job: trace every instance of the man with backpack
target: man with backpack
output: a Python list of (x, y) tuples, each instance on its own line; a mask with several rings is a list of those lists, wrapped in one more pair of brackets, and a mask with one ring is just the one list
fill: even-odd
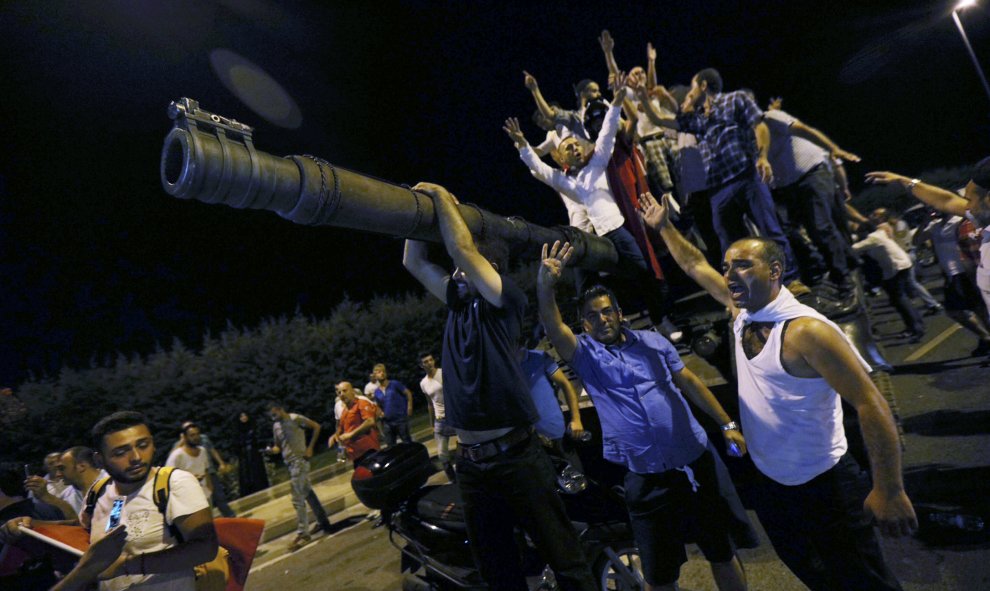
[[(126, 526), (126, 541), (116, 560), (99, 574), (101, 591), (148, 589), (174, 591), (193, 591), (197, 588), (194, 567), (213, 561), (218, 555), (218, 544), (211, 511), (196, 477), (183, 470), (151, 467), (155, 446), (143, 414), (131, 411), (121, 411), (101, 419), (92, 430), (94, 446), (109, 477), (95, 482), (86, 498), (86, 506), (80, 516), (81, 525), (90, 531), (90, 539), (94, 546), (121, 526)], [(22, 517), (18, 525), (31, 527), (31, 519)]]

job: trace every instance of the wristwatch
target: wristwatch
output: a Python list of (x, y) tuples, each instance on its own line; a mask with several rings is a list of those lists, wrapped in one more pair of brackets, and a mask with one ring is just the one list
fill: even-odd
[(922, 182), (919, 178), (914, 178), (909, 181), (909, 182), (906, 188), (907, 191), (910, 195), (915, 187), (915, 186)]
[(723, 432), (731, 431), (734, 430), (739, 431), (739, 426), (735, 421), (731, 421), (720, 427)]

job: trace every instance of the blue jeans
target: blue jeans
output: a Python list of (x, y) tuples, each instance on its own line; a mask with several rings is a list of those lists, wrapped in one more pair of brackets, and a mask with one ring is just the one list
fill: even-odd
[(748, 215), (762, 236), (776, 242), (782, 249), (785, 255), (783, 281), (785, 285), (798, 277), (798, 270), (794, 254), (777, 218), (775, 206), (769, 189), (766, 184), (758, 179), (756, 170), (745, 173), (726, 183), (711, 190), (711, 201), (712, 223), (721, 243), (722, 256), (732, 243), (749, 235), (743, 220), (744, 214)]
[(314, 517), (324, 530), (330, 530), (330, 522), (318, 498), (312, 490), (308, 475), (310, 467), (309, 461), (304, 458), (297, 458), (287, 462), (287, 466), (290, 477), (290, 487), (292, 504), (297, 516), (297, 534), (303, 535), (308, 533), (309, 520), (306, 506), (308, 502), (314, 513)]
[(384, 442), (386, 446), (393, 446), (399, 438), (406, 443), (412, 442), (409, 427), (409, 420), (408, 416), (403, 416), (391, 418), (387, 417), (382, 421)]

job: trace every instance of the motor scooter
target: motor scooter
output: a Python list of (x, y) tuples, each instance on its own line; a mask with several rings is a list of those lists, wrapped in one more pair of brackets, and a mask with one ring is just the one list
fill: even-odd
[[(384, 450), (367, 455), (356, 462), (351, 486), (364, 505), (381, 511), (381, 524), (388, 528), (390, 541), (402, 554), (401, 567), (406, 574), (403, 591), (483, 590), (487, 588), (473, 562), (464, 520), (463, 505), (458, 488), (454, 483), (426, 484), (429, 477), (438, 471), (431, 461), (425, 446), (418, 443), (401, 443)], [(557, 491), (577, 532), (590, 563), (595, 580), (603, 591), (631, 591), (644, 589), (638, 549), (633, 539), (628, 516), (620, 491), (611, 489), (582, 474), (563, 458), (550, 453), (557, 480)], [(523, 569), (532, 590), (546, 591), (559, 589), (553, 575), (523, 531), (517, 529), (517, 547), (521, 549)]]

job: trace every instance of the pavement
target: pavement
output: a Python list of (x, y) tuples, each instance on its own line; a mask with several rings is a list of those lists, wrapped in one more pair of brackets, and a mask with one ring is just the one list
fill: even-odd
[[(906, 487), (924, 525), (915, 537), (881, 540), (887, 560), (906, 591), (990, 590), (990, 540), (985, 532), (971, 533), (936, 526), (929, 516), (934, 512), (951, 512), (977, 515), (987, 522), (990, 518), (990, 370), (985, 358), (969, 357), (977, 339), (943, 315), (927, 318), (928, 330), (924, 341), (913, 345), (895, 336), (903, 327), (883, 296), (869, 300), (878, 342), (895, 371), (889, 378), (904, 432), (904, 468)], [(251, 591), (346, 589), (356, 591), (400, 590), (399, 552), (389, 543), (387, 528), (374, 528), (376, 514), (359, 504), (350, 489), (350, 464), (330, 466), (313, 472), (314, 489), (331, 517), (335, 532), (314, 536), (314, 542), (293, 553), (288, 551), (296, 519), (284, 484), (232, 503), (242, 516), (266, 519), (266, 530), (246, 588)], [(756, 549), (739, 551), (752, 590), (795, 591), (806, 588), (782, 565), (759, 526), (763, 543)], [(699, 550), (692, 544), (679, 582), (683, 591), (715, 590), (714, 580)], [(720, 380), (701, 359), (688, 355), (684, 362), (714, 385)], [(423, 429), (413, 435), (435, 453), (430, 429)], [(929, 281), (929, 288), (938, 298), (940, 281)]]

